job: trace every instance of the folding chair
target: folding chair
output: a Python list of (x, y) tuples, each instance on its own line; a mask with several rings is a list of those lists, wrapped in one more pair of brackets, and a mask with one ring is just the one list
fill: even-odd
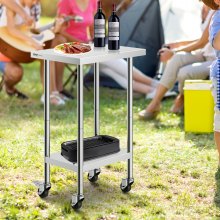
[[(66, 81), (64, 82), (63, 86), (64, 90), (68, 85), (68, 83), (70, 88), (68, 89), (70, 90), (66, 89), (66, 90), (70, 92), (72, 94), (74, 90), (74, 87), (76, 83), (77, 79), (77, 68), (72, 68), (71, 65), (67, 64), (64, 66), (69, 70), (70, 74)], [(84, 87), (89, 91), (90, 91), (89, 87), (84, 84)]]

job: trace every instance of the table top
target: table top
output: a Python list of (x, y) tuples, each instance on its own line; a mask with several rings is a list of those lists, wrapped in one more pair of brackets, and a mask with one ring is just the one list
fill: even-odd
[(92, 50), (86, 53), (80, 54), (64, 54), (56, 52), (54, 49), (40, 50), (31, 52), (31, 57), (34, 58), (52, 61), (62, 62), (64, 63), (80, 65), (83, 64), (90, 64), (98, 62), (102, 62), (115, 59), (119, 59), (135, 57), (142, 56), (146, 55), (146, 50), (144, 49), (138, 48), (126, 47), (120, 46), (120, 50), (112, 51), (108, 50), (107, 46), (104, 48), (94, 48), (91, 44)]

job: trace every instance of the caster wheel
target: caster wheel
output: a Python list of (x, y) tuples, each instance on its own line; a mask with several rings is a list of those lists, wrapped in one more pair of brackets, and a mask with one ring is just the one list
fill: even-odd
[(42, 192), (40, 192), (39, 188), (38, 190), (38, 195), (42, 198), (46, 198), (49, 194), (49, 189), (46, 189)]
[(92, 177), (89, 176), (89, 173), (88, 175), (88, 180), (93, 183), (97, 181), (98, 179), (98, 175), (97, 174)]
[(82, 201), (78, 201), (75, 205), (72, 205), (72, 208), (75, 210), (79, 210), (82, 206)]
[(124, 186), (123, 188), (121, 183), (120, 187), (122, 191), (122, 192), (127, 193), (131, 190), (131, 185), (130, 184), (125, 187)]

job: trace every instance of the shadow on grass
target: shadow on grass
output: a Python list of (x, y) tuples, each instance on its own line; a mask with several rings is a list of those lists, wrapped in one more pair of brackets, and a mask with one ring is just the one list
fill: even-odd
[(194, 146), (198, 148), (204, 149), (205, 148), (211, 149), (215, 148), (214, 140), (213, 135), (213, 133), (190, 133), (186, 132), (185, 135), (185, 140), (193, 142)]
[[(84, 184), (84, 195), (85, 199), (83, 203), (87, 203), (86, 206), (96, 207), (94, 206), (100, 207), (100, 203), (104, 209), (104, 207), (110, 207), (111, 205), (111, 208), (118, 207), (123, 204), (121, 200), (136, 200), (138, 201), (142, 198), (139, 195), (131, 193), (124, 193), (120, 190), (120, 186), (112, 185), (111, 186), (109, 182), (103, 181), (104, 182), (88, 183)], [(68, 186), (67, 188), (66, 186), (64, 190), (57, 191), (60, 189), (56, 189), (56, 191), (51, 193), (47, 198), (43, 199), (44, 201), (54, 205), (55, 204), (56, 204), (60, 207), (61, 206), (70, 206), (71, 204), (71, 200), (72, 196), (76, 194), (77, 190), (76, 184), (74, 184), (74, 187)]]
[(177, 124), (171, 124), (166, 122), (165, 124), (162, 120), (158, 119), (155, 119), (154, 121), (154, 125), (155, 129), (166, 129), (164, 130), (169, 129), (177, 128), (177, 127), (182, 130), (183, 128), (183, 121), (181, 116), (181, 119), (179, 123)]

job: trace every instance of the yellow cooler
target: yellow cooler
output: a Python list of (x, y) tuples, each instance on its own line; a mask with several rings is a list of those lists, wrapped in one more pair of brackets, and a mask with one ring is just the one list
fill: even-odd
[(187, 80), (185, 81), (184, 90), (184, 123), (185, 131), (188, 132), (204, 133), (213, 132), (214, 107), (214, 101), (213, 97), (211, 93), (211, 81), (209, 80)]

